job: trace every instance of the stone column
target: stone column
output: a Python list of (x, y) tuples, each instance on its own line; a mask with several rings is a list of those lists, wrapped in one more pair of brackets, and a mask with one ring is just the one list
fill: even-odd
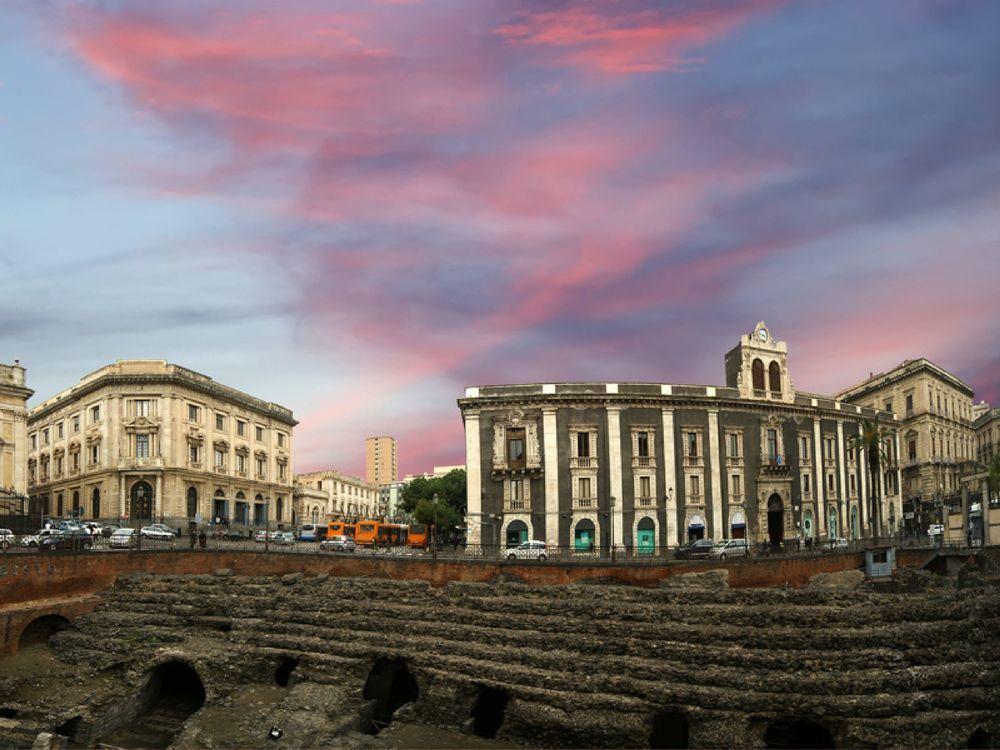
[(119, 518), (123, 517), (126, 512), (126, 485), (125, 476), (119, 473), (118, 477), (119, 485)]
[(481, 457), (480, 418), (479, 413), (466, 413), (465, 419), (467, 490), (467, 540), (469, 544), (480, 544), (482, 539), (482, 490)]
[(678, 531), (677, 508), (676, 504), (679, 491), (677, 484), (675, 452), (673, 408), (663, 408), (662, 413), (662, 434), (664, 461), (664, 477), (666, 501), (666, 543), (668, 547), (676, 547), (679, 543)]
[(557, 547), (560, 542), (558, 537), (559, 523), (559, 501), (557, 419), (556, 409), (552, 407), (543, 408), (544, 457), (545, 515), (545, 542), (552, 547)]
[(154, 518), (159, 517), (159, 520), (162, 524), (164, 513), (164, 507), (162, 493), (163, 482), (162, 481), (162, 472), (156, 474), (155, 483), (155, 499), (153, 512), (152, 514)]
[[(900, 459), (900, 438), (898, 432), (894, 436), (894, 446), (895, 454), (894, 459), (896, 467), (896, 494), (901, 501), (903, 495), (902, 490)], [(899, 513), (897, 523), (902, 522), (902, 515), (903, 511), (901, 502), (900, 503)]]
[(885, 490), (885, 467), (880, 465), (880, 469), (878, 478), (879, 484), (880, 506), (879, 510), (880, 520), (880, 526), (877, 530), (877, 536), (884, 536), (885, 532), (885, 526), (887, 522), (887, 510)]
[(620, 547), (624, 545), (623, 512), (623, 484), (620, 421), (621, 408), (617, 406), (608, 406), (607, 409), (609, 456), (610, 495), (615, 498), (615, 506), (610, 509), (612, 521), (612, 544)]
[(859, 488), (859, 496), (860, 506), (859, 513), (862, 535), (865, 536), (870, 531), (871, 525), (868, 513), (869, 504), (867, 500), (867, 474), (866, 455), (863, 449), (858, 452)]
[(816, 477), (814, 477), (814, 486), (816, 491), (817, 523), (817, 540), (827, 533), (827, 516), (824, 498), (825, 494), (825, 480), (824, 457), (820, 422), (819, 418), (814, 418), (814, 462), (816, 466)]
[(839, 494), (842, 500), (840, 507), (840, 528), (847, 532), (840, 535), (846, 538), (850, 538), (851, 534), (850, 524), (849, 501), (849, 494), (846, 481), (846, 455), (843, 425), (843, 420), (837, 420), (838, 464), (838, 469), (840, 485), (840, 490)]
[(708, 410), (708, 435), (709, 445), (708, 456), (711, 463), (710, 469), (711, 473), (712, 489), (710, 502), (712, 511), (712, 531), (714, 540), (720, 540), (724, 538), (723, 529), (723, 518), (720, 463), (718, 417), (718, 410)]

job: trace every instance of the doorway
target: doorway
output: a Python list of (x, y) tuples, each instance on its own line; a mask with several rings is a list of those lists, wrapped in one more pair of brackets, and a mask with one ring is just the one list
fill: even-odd
[(146, 481), (138, 481), (131, 487), (131, 500), (130, 517), (140, 523), (147, 520), (152, 520), (153, 516), (153, 491), (151, 486)]
[(515, 520), (510, 523), (506, 530), (506, 547), (515, 547), (528, 540), (528, 529), (525, 523), (519, 520)]
[(768, 511), (767, 516), (769, 544), (773, 547), (779, 547), (782, 543), (784, 539), (784, 512), (783, 503), (780, 496), (776, 493), (773, 493), (768, 500)]
[(655, 525), (652, 519), (648, 517), (644, 517), (638, 523), (636, 535), (636, 541), (637, 553), (640, 555), (653, 555), (655, 548)]
[(595, 528), (593, 522), (588, 519), (582, 519), (577, 523), (574, 533), (574, 548), (576, 551), (587, 552), (593, 550), (595, 543)]

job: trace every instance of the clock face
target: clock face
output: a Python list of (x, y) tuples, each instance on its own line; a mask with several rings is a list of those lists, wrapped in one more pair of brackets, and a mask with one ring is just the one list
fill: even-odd
[(762, 328), (758, 330), (758, 337), (762, 342), (767, 340), (768, 336), (766, 329)]

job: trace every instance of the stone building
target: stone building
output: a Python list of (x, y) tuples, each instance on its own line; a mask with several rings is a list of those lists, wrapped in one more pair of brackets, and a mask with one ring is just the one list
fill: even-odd
[(994, 454), (1000, 451), (1000, 408), (993, 408), (983, 402), (978, 407), (978, 413), (974, 421), (973, 426), (975, 437), (975, 459), (982, 467), (988, 467)]
[[(590, 382), (469, 387), (458, 402), (465, 423), (468, 484), (468, 541), (506, 545), (530, 538), (576, 549), (626, 547), (637, 553), (655, 554), (693, 538), (748, 538), (756, 544), (873, 535), (865, 459), (849, 449), (849, 438), (858, 434), (862, 420), (877, 417), (890, 427), (896, 424), (893, 414), (815, 394), (796, 392), (789, 374), (786, 343), (776, 341), (762, 321), (725, 358), (726, 386)], [(886, 529), (896, 527), (901, 516), (898, 470), (890, 468), (879, 477)], [(898, 440), (889, 447), (898, 456)]]
[(895, 413), (899, 422), (901, 452), (900, 461), (906, 527), (910, 532), (926, 531), (928, 524), (941, 522), (941, 508), (957, 498), (960, 492), (960, 478), (971, 470), (976, 455), (973, 428), (973, 391), (966, 383), (923, 357), (906, 361), (887, 372), (871, 376), (864, 381), (837, 394), (837, 398), (851, 403)]
[(374, 484), (387, 484), (398, 481), (398, 450), (397, 441), (392, 436), (375, 436), (366, 438), (366, 482)]
[(333, 470), (317, 471), (295, 475), (295, 518), (301, 522), (322, 524), (331, 521), (381, 518), (384, 514), (380, 501), (379, 485)]
[(34, 392), (26, 386), (25, 369), (16, 360), (13, 365), (0, 364), (0, 490), (24, 495), (27, 488), (27, 479), (25, 471), (27, 464), (27, 438), (26, 434), (27, 414), (26, 402)]
[(35, 511), (57, 517), (73, 515), (141, 524), (154, 520), (185, 526), (194, 521), (218, 521), (243, 526), (281, 525), (291, 521), (293, 428), (297, 424), (290, 410), (223, 385), (200, 373), (162, 360), (119, 360), (84, 377), (78, 384), (31, 408), (28, 418), (28, 484)]

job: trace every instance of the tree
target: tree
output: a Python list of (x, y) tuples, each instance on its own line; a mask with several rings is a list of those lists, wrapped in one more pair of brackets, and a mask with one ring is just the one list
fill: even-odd
[(461, 469), (456, 469), (444, 476), (430, 479), (419, 477), (407, 483), (403, 489), (400, 503), (403, 510), (408, 513), (415, 514), (416, 509), (422, 500), (431, 501), (436, 494), (439, 502), (453, 510), (460, 520), (464, 518), (466, 511), (466, 472)]
[(436, 526), (435, 534), (437, 538), (446, 539), (456, 528), (464, 526), (462, 516), (449, 505), (439, 500), (436, 504), (433, 499), (420, 499), (413, 511), (413, 517), (417, 523)]
[(859, 455), (864, 455), (867, 467), (869, 494), (869, 500), (874, 504), (874, 513), (869, 512), (869, 518), (875, 517), (876, 530), (879, 535), (883, 532), (880, 485), (879, 479), (883, 468), (890, 468), (891, 462), (886, 446), (886, 442), (895, 432), (889, 428), (881, 427), (876, 416), (876, 420), (862, 420), (860, 433), (849, 438), (848, 449), (853, 450)]

